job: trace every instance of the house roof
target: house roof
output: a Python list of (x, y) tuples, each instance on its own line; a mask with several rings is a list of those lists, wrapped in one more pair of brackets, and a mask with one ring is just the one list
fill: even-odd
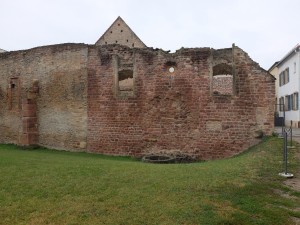
[(291, 50), (278, 62), (277, 66), (279, 66), (287, 60), (292, 56), (298, 52), (300, 51), (300, 45), (299, 43)]
[[(113, 44), (115, 43), (129, 46), (130, 47), (138, 47), (142, 48), (147, 47), (141, 40), (126, 23), (123, 19), (119, 16), (112, 24), (97, 41), (95, 44), (98, 45)], [(120, 29), (121, 26), (121, 31)]]
[(272, 71), (276, 66), (277, 68), (277, 66), (279, 62), (280, 61), (276, 61), (268, 70), (268, 72)]

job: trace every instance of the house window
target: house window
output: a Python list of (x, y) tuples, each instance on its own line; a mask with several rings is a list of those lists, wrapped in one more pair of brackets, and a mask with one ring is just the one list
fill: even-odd
[(296, 73), (296, 62), (294, 62), (294, 73)]
[(298, 92), (297, 92), (293, 94), (293, 110), (298, 110), (299, 109), (298, 96)]
[(290, 100), (290, 106), (289, 110), (292, 110), (293, 108), (294, 99), (293, 101), (294, 97), (294, 96), (292, 93), (290, 96), (289, 102)]
[(289, 81), (289, 68), (287, 68), (279, 74), (279, 86), (281, 86), (287, 84)]
[(279, 100), (280, 107), (280, 111), (284, 111), (284, 97), (281, 97)]
[(289, 81), (289, 69), (288, 67), (285, 71), (285, 83), (286, 85)]
[(291, 97), (292, 96), (288, 95), (286, 96), (285, 97), (285, 111), (290, 111), (291, 109)]
[(279, 76), (279, 86), (282, 86), (282, 82), (283, 84), (282, 79), (282, 73), (280, 73)]

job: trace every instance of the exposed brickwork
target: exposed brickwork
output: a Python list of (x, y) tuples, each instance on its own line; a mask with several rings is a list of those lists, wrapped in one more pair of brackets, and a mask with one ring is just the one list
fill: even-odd
[(20, 145), (27, 146), (37, 145), (38, 143), (38, 133), (37, 114), (37, 110), (36, 101), (32, 99), (24, 99), (22, 102), (22, 122), (23, 132)]
[[(255, 131), (262, 130), (267, 134), (271, 134), (273, 115), (274, 79), (249, 58), (240, 48), (231, 49), (213, 50), (208, 48), (196, 49), (184, 49), (172, 54), (168, 54), (162, 51), (144, 50), (134, 51), (119, 46), (111, 47), (103, 48), (90, 47), (88, 82), (88, 151), (120, 155), (139, 155), (155, 151), (172, 151), (177, 150), (195, 155), (199, 158), (204, 159), (221, 158), (236, 154), (256, 142)], [(121, 70), (113, 61), (113, 55), (118, 55), (119, 60), (125, 60), (127, 64), (133, 63), (134, 67), (136, 96), (125, 99), (113, 95), (112, 90), (114, 83), (111, 74), (115, 71)], [(236, 70), (236, 79), (234, 85), (234, 95), (214, 95), (211, 88), (212, 84), (212, 67), (222, 63), (226, 63)], [(176, 69), (173, 73), (168, 72), (171, 65)], [(99, 53), (106, 56), (103, 62)], [(237, 61), (233, 64), (233, 58)]]
[[(182, 152), (193, 155), (200, 159), (213, 159), (231, 156), (240, 152), (258, 141), (255, 137), (259, 129), (268, 135), (273, 131), (274, 78), (251, 60), (247, 54), (237, 47), (217, 50), (206, 48), (182, 49), (172, 54), (159, 50), (154, 50), (150, 48), (134, 49), (119, 45), (89, 46), (81, 44), (67, 44), (42, 47), (25, 51), (2, 53), (0, 57), (0, 126), (4, 128), (0, 130), (0, 143), (22, 143), (25, 133), (38, 131), (38, 139), (27, 137), (28, 143), (36, 141), (41, 145), (59, 149), (80, 150), (116, 155), (129, 155), (140, 156), (149, 152)], [(22, 101), (33, 99), (37, 106), (23, 104), (22, 111), (14, 112), (8, 109), (7, 87), (12, 77), (19, 77)], [(217, 74), (227, 74), (232, 73), (232, 94), (214, 93), (213, 76)], [(132, 87), (126, 89), (119, 81), (129, 71), (133, 74), (130, 83)], [(33, 84), (38, 80), (38, 92), (32, 98)], [(31, 117), (36, 107), (36, 120), (24, 119), (26, 116)]]

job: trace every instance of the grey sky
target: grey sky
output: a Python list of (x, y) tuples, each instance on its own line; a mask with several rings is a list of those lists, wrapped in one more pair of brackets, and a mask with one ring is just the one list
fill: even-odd
[(171, 0), (153, 0), (149, 1), (133, 0), (0, 0), (0, 48), (7, 50), (16, 50), (32, 48), (39, 46), (71, 42), (80, 43), (94, 44), (117, 17), (121, 16), (147, 46), (157, 48), (174, 51), (182, 47), (201, 47), (224, 48), (230, 47), (234, 43), (246, 51), (252, 59), (259, 63), (263, 68), (268, 69), (274, 62), (279, 60), (300, 41), (300, 0), (289, 0), (285, 1), (273, 0), (187, 0), (183, 1)]

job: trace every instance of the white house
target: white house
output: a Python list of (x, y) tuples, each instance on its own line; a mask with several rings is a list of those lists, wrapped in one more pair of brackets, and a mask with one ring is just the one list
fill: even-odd
[(0, 48), (0, 53), (5, 52), (6, 52), (6, 51)]
[(300, 45), (298, 44), (290, 51), (277, 63), (276, 67), (278, 68), (277, 72), (278, 78), (278, 82), (276, 83), (278, 86), (277, 96), (276, 97), (278, 106), (279, 116), (283, 116), (283, 111), (285, 111), (285, 123), (288, 127), (290, 125), (292, 120), (293, 127), (300, 127), (300, 116), (299, 103), (300, 81)]

